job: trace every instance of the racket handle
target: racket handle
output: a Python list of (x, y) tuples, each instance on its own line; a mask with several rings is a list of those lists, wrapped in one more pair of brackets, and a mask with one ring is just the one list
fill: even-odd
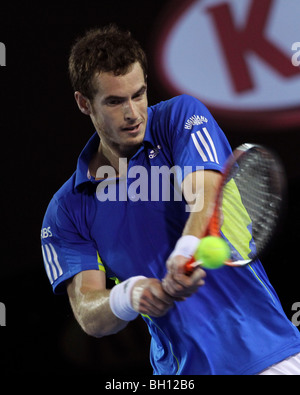
[(193, 272), (195, 268), (195, 263), (196, 261), (194, 257), (193, 257), (186, 263), (185, 268), (186, 274), (191, 275)]

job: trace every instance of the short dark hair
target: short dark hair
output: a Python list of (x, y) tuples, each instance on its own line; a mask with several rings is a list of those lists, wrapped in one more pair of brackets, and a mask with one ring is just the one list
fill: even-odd
[(127, 31), (122, 31), (117, 25), (112, 24), (105, 27), (90, 30), (82, 37), (77, 40), (73, 46), (69, 58), (69, 74), (74, 91), (79, 91), (91, 101), (97, 92), (93, 85), (93, 78), (97, 72), (112, 72), (116, 75), (125, 75), (134, 63), (139, 62), (142, 68), (146, 80), (147, 70), (147, 61), (145, 53), (138, 42), (132, 37), (131, 33)]

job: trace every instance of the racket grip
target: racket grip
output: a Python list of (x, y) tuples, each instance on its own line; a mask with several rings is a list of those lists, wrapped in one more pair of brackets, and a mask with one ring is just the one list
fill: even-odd
[(186, 263), (185, 268), (186, 274), (191, 275), (193, 272), (195, 268), (194, 262), (195, 264), (195, 258), (193, 257)]

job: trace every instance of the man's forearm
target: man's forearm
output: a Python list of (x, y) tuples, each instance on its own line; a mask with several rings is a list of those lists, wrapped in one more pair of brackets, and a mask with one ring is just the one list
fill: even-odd
[(220, 173), (213, 171), (205, 171), (202, 175), (198, 172), (190, 174), (184, 182), (183, 187), (183, 192), (185, 193), (185, 189), (194, 191), (195, 200), (191, 203), (185, 195), (187, 200), (191, 205), (191, 212), (183, 231), (183, 235), (193, 235), (199, 238), (204, 236), (211, 216), (213, 212), (217, 191), (221, 177)]
[[(161, 282), (155, 278), (147, 278), (143, 276), (138, 276), (132, 277), (117, 285), (111, 291), (106, 289), (95, 289), (95, 287), (103, 286), (103, 283), (94, 281), (93, 276), (99, 277), (99, 272), (95, 271), (91, 271), (91, 275), (87, 272), (80, 273), (72, 279), (67, 288), (70, 301), (75, 317), (85, 332), (95, 337), (101, 337), (116, 333), (125, 328), (128, 322), (134, 320), (140, 313), (156, 317), (164, 316), (173, 305), (174, 299), (163, 290)], [(85, 281), (81, 280), (85, 274)]]
[(109, 298), (110, 290), (102, 290), (100, 291), (92, 291), (82, 294), (70, 298), (71, 305), (76, 319), (84, 331), (88, 334), (95, 337), (101, 337), (114, 334), (125, 328), (128, 322), (121, 320), (115, 316), (111, 310), (109, 302)]

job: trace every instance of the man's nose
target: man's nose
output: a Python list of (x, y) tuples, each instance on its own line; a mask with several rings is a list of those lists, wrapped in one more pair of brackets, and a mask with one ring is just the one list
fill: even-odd
[(126, 121), (130, 121), (135, 120), (138, 118), (138, 113), (135, 104), (131, 101), (129, 101), (125, 103), (123, 109), (124, 107), (124, 118)]

